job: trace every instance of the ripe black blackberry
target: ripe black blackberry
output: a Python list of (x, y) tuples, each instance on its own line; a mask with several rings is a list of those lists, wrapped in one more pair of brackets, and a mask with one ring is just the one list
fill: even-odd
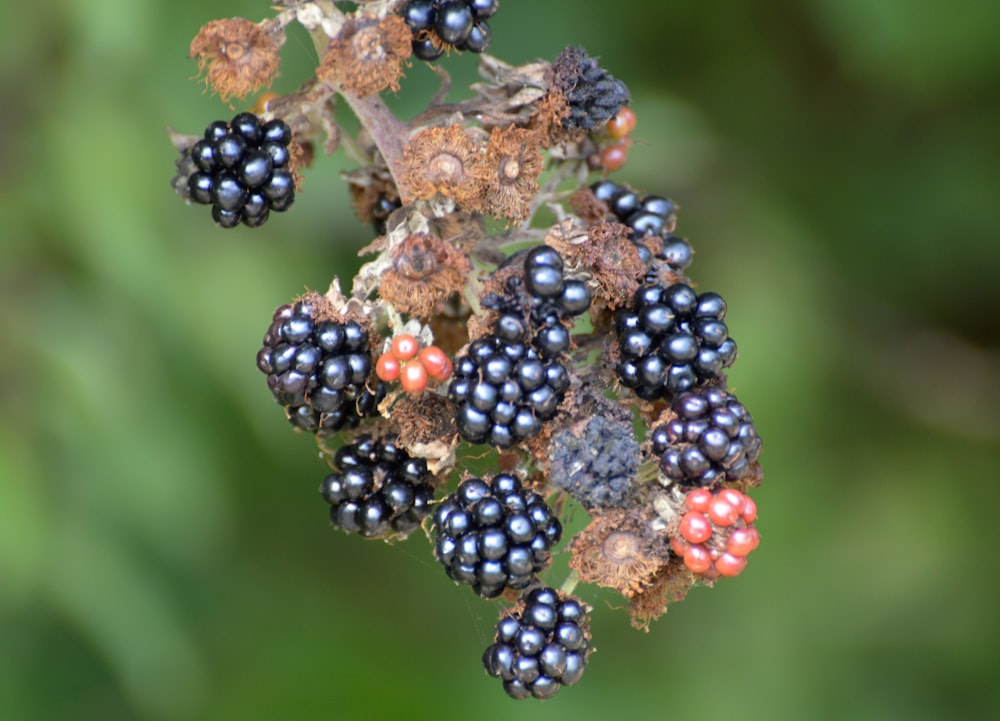
[(619, 418), (597, 411), (593, 416), (554, 435), (549, 447), (549, 479), (552, 485), (567, 492), (587, 509), (618, 507), (624, 507), (634, 494), (633, 482), (638, 471), (640, 460), (640, 448), (631, 425), (631, 417)]
[(402, 207), (402, 203), (398, 196), (391, 196), (383, 193), (378, 196), (371, 208), (372, 224), (376, 235), (385, 235), (387, 228), (387, 221), (390, 214), (397, 209)]
[(501, 449), (508, 448), (518, 441), (529, 439), (540, 433), (542, 422), (554, 416), (570, 384), (569, 372), (558, 357), (569, 347), (569, 334), (559, 322), (541, 328), (533, 339), (529, 340), (528, 327), (522, 316), (506, 312), (499, 317), (493, 332), (470, 343), (466, 354), (456, 358), (451, 382), (448, 389), (448, 398), (457, 405), (456, 420), (457, 429), (464, 439), (473, 443), (487, 443)]
[(651, 430), (652, 452), (660, 458), (661, 469), (668, 478), (684, 486), (713, 486), (728, 481), (740, 481), (753, 475), (763, 445), (749, 413), (734, 395), (716, 387), (709, 386), (698, 390), (677, 395), (670, 405), (675, 418)]
[(489, 675), (502, 679), (504, 689), (509, 696), (518, 700), (533, 696), (539, 699), (551, 698), (563, 686), (570, 686), (581, 678), (587, 662), (589, 649), (589, 607), (573, 596), (566, 595), (547, 587), (540, 587), (524, 593), (518, 607), (500, 618), (496, 626), (494, 641), (483, 654), (483, 667)]
[(270, 211), (286, 211), (294, 201), (295, 179), (289, 167), (291, 156), (289, 145), (293, 136), (286, 122), (275, 119), (263, 123), (253, 113), (239, 113), (230, 122), (216, 121), (207, 128), (203, 137), (188, 150), (188, 155), (196, 168), (186, 182), (187, 197), (199, 204), (212, 205), (212, 218), (222, 227), (231, 228), (242, 222), (249, 227), (258, 227), (268, 219)]
[(648, 269), (655, 273), (657, 265), (666, 265), (670, 270), (679, 273), (687, 269), (693, 258), (693, 252), (688, 242), (672, 233), (676, 220), (676, 206), (671, 200), (663, 196), (651, 195), (641, 196), (627, 186), (605, 179), (593, 183), (590, 188), (595, 197), (606, 204), (617, 220), (631, 229), (633, 242), (648, 234), (659, 235), (663, 238), (663, 249), (654, 257), (645, 246), (636, 243)]
[(514, 475), (498, 474), (490, 482), (477, 478), (468, 478), (438, 505), (434, 514), (434, 553), (450, 578), (456, 582), (470, 585), (477, 594), (485, 598), (496, 598), (507, 588), (522, 589), (531, 584), (536, 574), (549, 564), (551, 557), (550, 550), (561, 538), (562, 526), (539, 494), (522, 488), (520, 481)]
[(726, 303), (720, 295), (710, 292), (698, 294), (687, 284), (677, 283), (667, 286), (658, 284), (642, 286), (636, 293), (632, 305), (617, 312), (615, 317), (616, 333), (620, 356), (615, 372), (623, 385), (634, 390), (640, 398), (650, 400), (687, 391), (716, 379), (736, 360), (737, 348), (725, 325)]
[(276, 401), (284, 407), (291, 422), (298, 428), (312, 432), (330, 432), (357, 425), (361, 417), (376, 415), (378, 404), (385, 395), (386, 387), (374, 376), (367, 328), (356, 321), (316, 320), (314, 304), (305, 299), (278, 307), (257, 356), (257, 365), (267, 376), (268, 385)]
[(411, 458), (407, 452), (392, 439), (376, 439), (365, 433), (353, 443), (338, 449), (333, 460), (334, 472), (327, 476), (320, 487), (321, 496), (331, 505), (331, 517), (333, 524), (349, 533), (357, 533), (366, 538), (404, 537), (417, 528), (430, 511), (433, 491), (426, 461), (420, 458)]
[(414, 55), (420, 59), (430, 62), (442, 56), (448, 46), (480, 54), (487, 49), (491, 39), (491, 31), (487, 20), (495, 14), (498, 8), (499, 0), (411, 0), (402, 6), (400, 13), (415, 37), (412, 46)]
[(566, 97), (571, 115), (562, 120), (563, 126), (590, 131), (602, 126), (629, 102), (629, 92), (626, 85), (609, 74), (580, 47), (566, 47), (552, 63), (553, 85)]

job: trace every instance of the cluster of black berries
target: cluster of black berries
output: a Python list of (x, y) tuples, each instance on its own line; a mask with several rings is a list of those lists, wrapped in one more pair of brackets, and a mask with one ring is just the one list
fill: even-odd
[(554, 436), (549, 447), (549, 481), (557, 488), (564, 490), (587, 509), (617, 507), (624, 507), (633, 496), (635, 478), (640, 464), (640, 449), (631, 422), (631, 417), (617, 418), (605, 413), (597, 412), (578, 427), (566, 428)]
[(275, 119), (263, 123), (253, 113), (239, 113), (230, 122), (216, 121), (207, 128), (203, 138), (194, 143), (189, 152), (197, 171), (191, 174), (187, 184), (189, 196), (195, 202), (212, 206), (212, 218), (222, 227), (231, 228), (242, 222), (249, 227), (258, 227), (268, 219), (270, 211), (286, 211), (294, 201), (295, 180), (289, 167), (292, 132), (285, 122)]
[(653, 269), (654, 264), (661, 263), (676, 272), (682, 272), (690, 265), (693, 258), (692, 248), (686, 240), (672, 234), (676, 219), (676, 207), (672, 200), (662, 196), (652, 195), (641, 196), (627, 186), (605, 179), (591, 184), (591, 190), (596, 199), (606, 204), (618, 220), (632, 230), (632, 237), (635, 242), (647, 235), (660, 235), (663, 239), (663, 249), (654, 257), (643, 244), (636, 244), (648, 269)]
[(313, 304), (298, 301), (278, 308), (263, 339), (263, 346), (257, 354), (257, 365), (267, 376), (268, 385), (276, 401), (284, 407), (292, 424), (304, 430), (330, 432), (357, 425), (361, 417), (374, 415), (386, 392), (385, 385), (373, 375), (367, 327), (355, 321), (315, 320)]
[(666, 287), (659, 284), (643, 286), (636, 292), (632, 305), (617, 312), (615, 319), (617, 340), (621, 358), (616, 367), (617, 374), (623, 385), (632, 389), (641, 398), (650, 400), (687, 391), (720, 377), (722, 371), (735, 361), (737, 349), (725, 323), (726, 303), (720, 295), (710, 292), (698, 294), (687, 284), (676, 283)]
[(418, 58), (430, 62), (442, 56), (448, 46), (480, 54), (487, 49), (491, 39), (491, 31), (487, 20), (495, 14), (500, 0), (411, 0), (402, 6), (400, 13), (415, 37), (412, 43), (413, 54)]
[(532, 249), (524, 258), (523, 283), (531, 309), (526, 318), (517, 300), (509, 302), (507, 310), (500, 315), (491, 333), (470, 343), (466, 354), (456, 359), (447, 397), (457, 405), (456, 424), (461, 437), (472, 443), (487, 443), (501, 449), (538, 435), (544, 421), (554, 416), (570, 384), (570, 373), (560, 359), (569, 351), (570, 334), (562, 319), (585, 311), (591, 303), (591, 293), (583, 282), (564, 278), (562, 257), (553, 248), (543, 245)]
[(489, 483), (479, 478), (468, 478), (438, 505), (434, 514), (434, 552), (437, 559), (444, 565), (447, 575), (456, 582), (470, 585), (477, 594), (485, 598), (496, 598), (507, 588), (524, 589), (533, 582), (535, 575), (550, 563), (550, 549), (561, 539), (562, 527), (540, 494), (523, 488), (517, 477), (507, 474), (498, 474)]
[(686, 486), (710, 486), (744, 479), (753, 472), (761, 451), (762, 442), (746, 409), (732, 394), (716, 387), (709, 386), (698, 390), (677, 395), (670, 406), (675, 418), (653, 429), (651, 435), (653, 453), (659, 457), (662, 470), (669, 479)]
[(430, 511), (433, 492), (426, 460), (412, 457), (392, 439), (376, 439), (366, 434), (339, 449), (333, 459), (334, 472), (327, 476), (321, 486), (321, 495), (331, 506), (331, 519), (336, 526), (350, 533), (358, 533), (367, 538), (407, 535), (417, 528)]
[(501, 618), (496, 627), (494, 641), (483, 654), (483, 666), (489, 675), (502, 679), (504, 690), (514, 699), (533, 697), (541, 699), (551, 698), (563, 686), (570, 686), (580, 679), (587, 663), (589, 647), (589, 608), (573, 596), (562, 596), (553, 588), (541, 587), (527, 592), (524, 596), (521, 609)]
[(561, 121), (564, 126), (591, 131), (604, 125), (629, 103), (629, 90), (623, 82), (614, 78), (581, 48), (569, 47), (562, 51), (552, 64), (554, 86), (560, 90), (567, 99), (570, 115)]

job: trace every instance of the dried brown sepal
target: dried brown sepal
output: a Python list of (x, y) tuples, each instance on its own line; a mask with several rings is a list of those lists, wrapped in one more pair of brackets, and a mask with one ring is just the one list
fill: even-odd
[(570, 545), (572, 556), (568, 565), (579, 573), (581, 581), (614, 589), (629, 599), (641, 593), (651, 585), (660, 569), (668, 562), (670, 552), (663, 537), (652, 528), (649, 520), (636, 509), (612, 511), (595, 516), (589, 525), (574, 537)]
[(650, 623), (665, 614), (670, 603), (678, 602), (684, 599), (687, 593), (697, 580), (679, 557), (672, 557), (670, 561), (660, 569), (648, 587), (631, 598), (627, 608), (631, 620), (631, 624), (634, 628), (648, 632)]
[(535, 103), (535, 110), (529, 119), (528, 128), (538, 133), (543, 140), (544, 146), (557, 145), (569, 142), (579, 142), (586, 136), (586, 132), (578, 128), (565, 128), (562, 121), (570, 115), (570, 108), (565, 95), (555, 87), (548, 92)]
[(577, 216), (589, 225), (600, 223), (610, 212), (607, 204), (597, 199), (588, 187), (582, 187), (573, 193), (568, 200), (568, 204)]
[(380, 19), (369, 14), (359, 14), (350, 18), (343, 26), (339, 34), (331, 41), (318, 69), (317, 73), (320, 78), (336, 84), (345, 90), (362, 97), (376, 93), (388, 88), (395, 92), (399, 90), (399, 80), (402, 76), (404, 63), (412, 53), (412, 35), (404, 20), (399, 15), (388, 15)]
[(463, 210), (470, 212), (481, 211), (484, 194), (483, 176), (485, 152), (483, 144), (476, 142), (460, 124), (443, 125), (424, 129), (411, 136), (403, 152), (403, 183), (410, 191), (410, 197), (403, 198), (406, 203), (415, 200), (430, 200), (439, 194), (451, 199)]
[(528, 219), (530, 212), (530, 203), (539, 191), (538, 178), (543, 169), (544, 160), (539, 148), (539, 134), (523, 128), (509, 126), (492, 130), (487, 144), (485, 164), (485, 176), (483, 212), (518, 223)]
[(202, 27), (190, 45), (189, 57), (198, 59), (199, 73), (205, 72), (205, 83), (226, 103), (233, 97), (240, 99), (269, 85), (278, 74), (279, 50), (285, 39), (283, 28), (279, 24), (264, 22), (256, 24), (246, 19), (236, 18), (213, 20)]
[(628, 237), (629, 229), (620, 223), (602, 221), (588, 230), (589, 241), (580, 243), (561, 242), (554, 235), (546, 241), (558, 249), (572, 267), (584, 268), (589, 271), (599, 290), (598, 294), (613, 309), (630, 303), (646, 270), (638, 250)]
[(411, 456), (420, 457), (427, 460), (432, 473), (437, 474), (453, 465), (455, 449), (460, 441), (454, 419), (454, 411), (445, 397), (432, 393), (424, 393), (417, 396), (405, 395), (398, 400), (392, 409), (389, 427), (398, 437), (400, 443)]
[(379, 290), (380, 295), (401, 313), (407, 313), (419, 318), (428, 318), (440, 310), (449, 296), (464, 289), (466, 275), (471, 268), (468, 258), (452, 245), (432, 234), (418, 233), (410, 236), (393, 249), (391, 257), (392, 267), (383, 275)]

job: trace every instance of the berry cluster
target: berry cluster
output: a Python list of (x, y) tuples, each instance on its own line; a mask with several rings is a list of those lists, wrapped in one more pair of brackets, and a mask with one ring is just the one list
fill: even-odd
[(693, 258), (693, 252), (688, 242), (672, 233), (676, 220), (676, 206), (669, 198), (656, 195), (641, 195), (627, 186), (605, 179), (591, 184), (591, 190), (596, 199), (606, 204), (617, 220), (631, 229), (633, 238), (636, 242), (646, 235), (658, 235), (663, 238), (662, 249), (654, 256), (645, 245), (637, 244), (644, 261), (655, 277), (655, 265), (665, 265), (669, 270), (679, 273), (687, 269)]
[(499, 474), (488, 483), (480, 478), (471, 478), (462, 482), (455, 491), (439, 504), (434, 514), (434, 550), (436, 558), (444, 565), (447, 575), (456, 582), (470, 585), (477, 594), (485, 598), (496, 598), (507, 588), (524, 589), (535, 579), (535, 575), (550, 563), (550, 549), (561, 539), (562, 527), (540, 494), (523, 488), (517, 477), (509, 474)]
[(615, 369), (623, 385), (634, 390), (641, 399), (654, 400), (669, 394), (681, 393), (718, 378), (736, 360), (737, 348), (724, 321), (727, 308), (723, 297), (713, 292), (696, 293), (688, 284), (676, 283), (666, 287), (659, 284), (641, 287), (636, 293), (631, 306), (618, 312), (615, 319), (616, 335), (621, 358)]
[(209, 125), (202, 138), (192, 145), (189, 152), (197, 171), (191, 174), (187, 183), (190, 200), (212, 206), (212, 217), (221, 227), (232, 228), (241, 222), (250, 227), (258, 227), (268, 219), (270, 211), (286, 211), (295, 199), (295, 179), (289, 167), (292, 135), (289, 125), (278, 119), (262, 122), (256, 114), (243, 112), (237, 115), (230, 121), (216, 121)]
[(465, 354), (455, 361), (455, 377), (448, 389), (449, 399), (457, 405), (456, 423), (461, 436), (472, 443), (486, 443), (502, 449), (534, 437), (540, 432), (543, 422), (554, 416), (570, 384), (570, 374), (562, 359), (570, 348), (570, 333), (563, 320), (587, 311), (591, 302), (591, 293), (583, 281), (564, 278), (564, 261), (555, 249), (543, 244), (524, 255), (522, 275), (512, 276), (508, 285), (514, 291), (522, 286), (526, 293), (514, 298), (491, 298), (491, 304), (504, 310), (497, 320), (492, 332), (472, 342)]
[(754, 473), (761, 449), (762, 442), (749, 414), (733, 395), (721, 389), (711, 386), (695, 391), (678, 394), (671, 404), (669, 421), (653, 428), (651, 434), (653, 454), (659, 458), (661, 467), (666, 477), (684, 486), (706, 486), (743, 480)]
[(589, 654), (589, 608), (575, 597), (562, 595), (552, 588), (539, 587), (525, 593), (518, 608), (501, 618), (496, 627), (494, 641), (483, 654), (483, 666), (489, 675), (502, 679), (505, 692), (514, 699), (533, 697), (540, 699), (551, 698), (563, 686), (569, 686), (577, 682), (583, 674)]
[(332, 464), (334, 471), (325, 478), (320, 489), (323, 497), (331, 506), (331, 519), (336, 526), (349, 533), (357, 533), (366, 538), (379, 538), (392, 535), (405, 537), (417, 528), (430, 511), (433, 494), (430, 477), (425, 459), (413, 458), (393, 439), (375, 439), (371, 435), (365, 434), (336, 451)]
[[(242, 18), (217, 19), (203, 26), (189, 47), (210, 90), (227, 103), (259, 93), (255, 107), (194, 136), (170, 132), (178, 157), (173, 189), (190, 202), (209, 204), (218, 224), (256, 226), (293, 204), (299, 168), (308, 168), (321, 146), (328, 154), (343, 146), (360, 165), (345, 174), (355, 214), (378, 234), (358, 255), (374, 256), (355, 272), (347, 294), (336, 277), (324, 294), (310, 291), (275, 312), (256, 359), (270, 390), (296, 428), (310, 433), (330, 467), (320, 489), (335, 527), (364, 538), (400, 540), (422, 527), (448, 577), (485, 598), (507, 601), (482, 664), (512, 698), (547, 698), (581, 678), (590, 650), (589, 607), (571, 594), (581, 584), (595, 584), (619, 592), (634, 626), (646, 627), (695, 584), (741, 573), (758, 540), (755, 503), (745, 494), (761, 481), (759, 436), (746, 409), (727, 391), (724, 372), (737, 358), (721, 295), (694, 291), (689, 242), (674, 235), (678, 209), (667, 196), (644, 194), (601, 177), (625, 165), (636, 123), (627, 88), (578, 47), (566, 47), (552, 62), (536, 61), (516, 67), (484, 55), (470, 97), (453, 102), (448, 75), (441, 70), (443, 89), (412, 119), (398, 118), (379, 93), (399, 90), (411, 54), (430, 62), (453, 50), (480, 53), (488, 46), (498, 0), (382, 0), (276, 7), (273, 17), (258, 23)], [(320, 58), (314, 77), (290, 94), (261, 93), (279, 75), (280, 49), (293, 22), (305, 26)], [(589, 516), (565, 547), (570, 573), (558, 590), (546, 579), (565, 519)]]
[(267, 377), (267, 383), (276, 401), (284, 407), (292, 424), (306, 431), (334, 431), (357, 425), (361, 417), (375, 415), (378, 403), (385, 397), (385, 385), (370, 376), (372, 368), (367, 327), (355, 320), (317, 319), (318, 303), (307, 298), (278, 308), (263, 339), (263, 346), (257, 354), (257, 366)]
[(417, 395), (425, 390), (430, 379), (440, 382), (445, 380), (451, 375), (453, 368), (451, 361), (441, 349), (435, 346), (420, 347), (419, 341), (412, 335), (404, 333), (396, 336), (392, 339), (389, 350), (381, 355), (376, 362), (376, 375), (383, 381), (390, 383), (399, 380), (404, 393)]
[(401, 7), (401, 14), (414, 36), (412, 46), (413, 54), (418, 58), (428, 62), (440, 58), (448, 47), (479, 53), (486, 51), (491, 39), (491, 31), (487, 20), (495, 14), (500, 0), (410, 0)]
[(680, 519), (678, 535), (671, 537), (671, 546), (674, 552), (683, 559), (685, 566), (693, 573), (707, 577), (739, 575), (746, 567), (747, 557), (759, 544), (759, 534), (753, 524), (757, 516), (756, 504), (750, 497), (732, 488), (723, 488), (714, 493), (706, 488), (691, 490), (685, 498), (686, 511)]

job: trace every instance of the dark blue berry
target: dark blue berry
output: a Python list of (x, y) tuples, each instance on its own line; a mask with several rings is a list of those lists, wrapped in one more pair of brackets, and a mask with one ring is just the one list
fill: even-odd
[(464, 42), (471, 32), (474, 22), (473, 13), (464, 0), (444, 0), (438, 4), (435, 20), (435, 29), (440, 38), (446, 43), (453, 45), (458, 45)]

